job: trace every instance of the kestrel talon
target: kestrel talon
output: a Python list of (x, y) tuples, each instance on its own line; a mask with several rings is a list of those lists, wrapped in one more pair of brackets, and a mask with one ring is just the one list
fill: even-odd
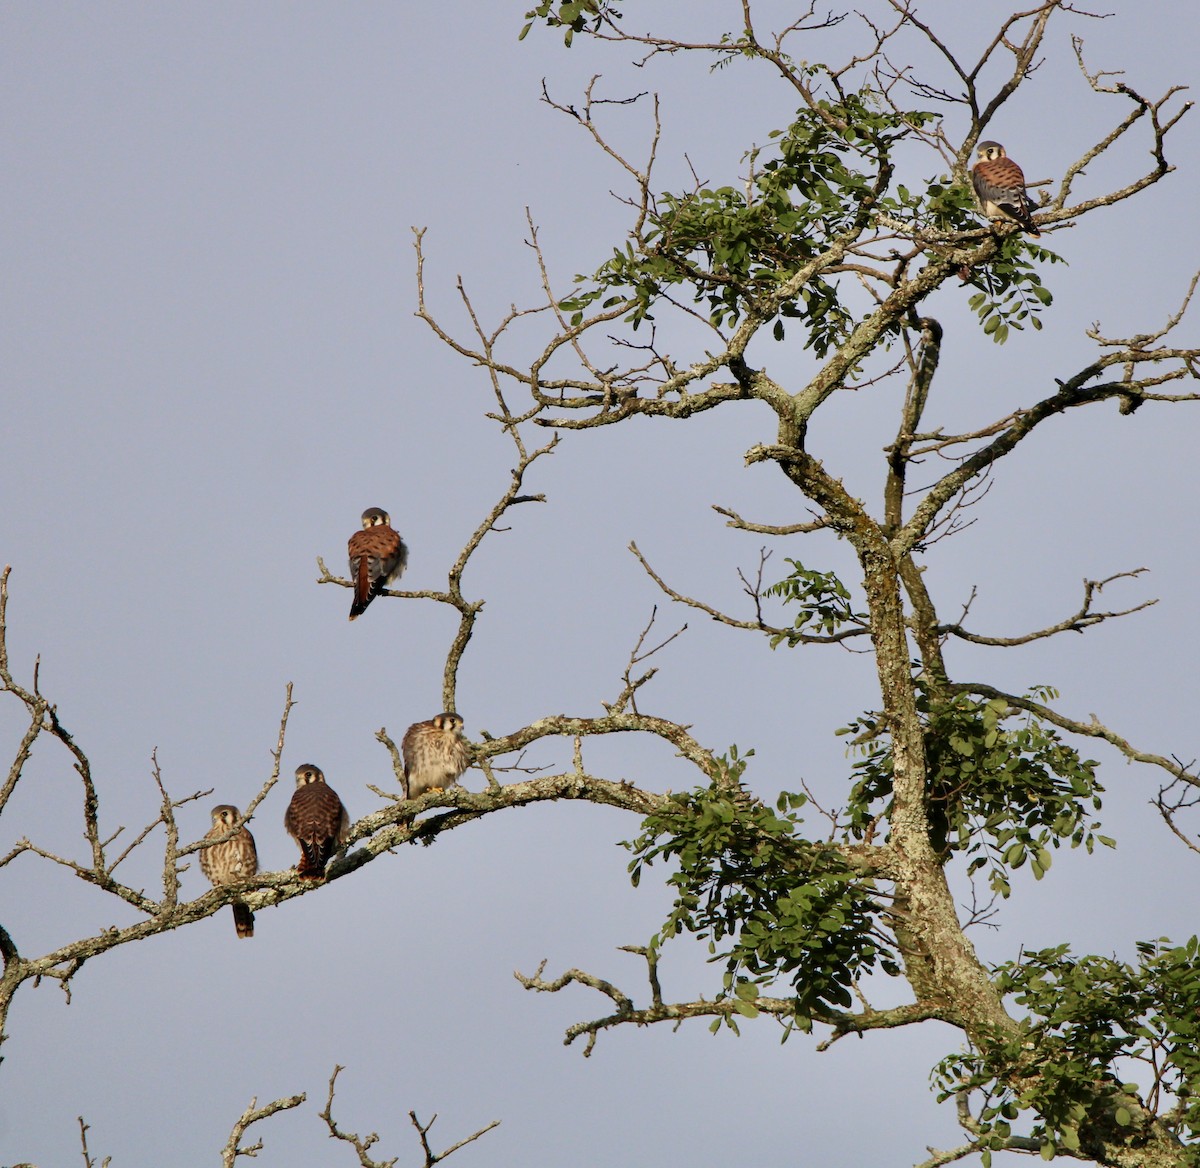
[(327, 785), (322, 770), (313, 764), (302, 764), (296, 771), (296, 788), (285, 814), (284, 827), (301, 849), (301, 860), (297, 868), (297, 875), (311, 879), (323, 879), (328, 861), (348, 837), (350, 825), (348, 813), (337, 794)]
[(352, 622), (364, 612), (373, 599), (392, 581), (401, 576), (407, 564), (407, 548), (399, 534), (391, 527), (389, 514), (380, 508), (371, 507), (362, 513), (362, 530), (355, 532), (348, 541), (350, 577), (354, 592), (349, 618)]
[(457, 782), (469, 765), (468, 749), (461, 735), (463, 720), (457, 713), (443, 712), (428, 720), (409, 726), (402, 739), (402, 752), (405, 776), (405, 797), (411, 800), (430, 791), (440, 791)]
[[(205, 840), (219, 840), (226, 835), (230, 837), (202, 848), (198, 854), (201, 871), (215, 887), (239, 882), (258, 873), (258, 863), (254, 838), (244, 824), (230, 836), (240, 817), (238, 809), (231, 805), (218, 805), (212, 809), (212, 826), (205, 836)], [(254, 915), (246, 904), (235, 901), (231, 903), (238, 938), (254, 936)]]
[(1034, 206), (1027, 193), (1023, 171), (1017, 163), (1008, 157), (1003, 146), (995, 141), (984, 141), (977, 145), (978, 160), (971, 172), (972, 184), (985, 215), (992, 219), (1000, 218), (1015, 221), (1031, 235), (1036, 237), (1041, 235), (1031, 216)]

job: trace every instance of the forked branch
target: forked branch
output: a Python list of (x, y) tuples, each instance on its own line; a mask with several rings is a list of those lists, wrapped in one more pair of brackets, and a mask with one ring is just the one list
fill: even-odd
[[(762, 1014), (789, 1028), (797, 1024), (796, 999), (759, 996), (749, 999), (733, 996), (711, 1000), (671, 1003), (664, 1001), (659, 980), (657, 950), (636, 946), (621, 946), (623, 951), (642, 957), (646, 961), (651, 1004), (639, 1008), (629, 995), (609, 981), (579, 969), (569, 969), (555, 979), (547, 980), (543, 977), (546, 961), (542, 961), (532, 976), (514, 970), (514, 977), (527, 990), (554, 994), (573, 984), (582, 985), (599, 993), (613, 1003), (615, 1011), (603, 1017), (570, 1025), (565, 1032), (564, 1045), (570, 1045), (577, 1039), (585, 1035), (584, 1056), (589, 1058), (602, 1031), (626, 1024), (641, 1026), (670, 1021), (677, 1027), (691, 1018), (712, 1017), (714, 1030), (724, 1025), (737, 1032), (739, 1018), (750, 1019)], [(821, 1046), (826, 1047), (842, 1035), (877, 1029), (891, 1029), (934, 1018), (945, 1018), (945, 1010), (931, 1004), (915, 1003), (884, 1010), (863, 1009), (859, 1014), (828, 1009), (816, 1020), (831, 1027), (834, 1034)]]
[[(1119, 579), (1134, 578), (1146, 572), (1146, 567), (1117, 573), (1102, 580), (1083, 580), (1084, 596), (1079, 611), (1046, 628), (1010, 637), (995, 637), (974, 633), (964, 628), (960, 622), (938, 626), (936, 631), (942, 636), (953, 636), (976, 644), (1003, 647), (1022, 645), (1067, 631), (1083, 632), (1088, 627), (1141, 611), (1158, 603), (1157, 599), (1151, 599), (1123, 610), (1095, 611), (1093, 605), (1097, 596), (1107, 584)], [(964, 616), (976, 594), (974, 589), (964, 609)]]
[(232, 1127), (229, 1138), (221, 1152), (222, 1168), (234, 1168), (237, 1157), (255, 1158), (264, 1147), (264, 1142), (260, 1137), (255, 1143), (243, 1146), (242, 1140), (250, 1126), (281, 1112), (295, 1108), (306, 1102), (306, 1093), (274, 1100), (260, 1109), (257, 1105), (257, 1097), (253, 1098), (246, 1109)]
[[(373, 1132), (366, 1136), (345, 1130), (338, 1125), (332, 1112), (337, 1077), (344, 1068), (340, 1065), (335, 1067), (329, 1081), (325, 1109), (318, 1114), (327, 1127), (330, 1137), (351, 1145), (354, 1149), (361, 1168), (395, 1168), (399, 1161), (399, 1157), (381, 1161), (373, 1159), (369, 1154), (370, 1150), (380, 1139), (378, 1133)], [(409, 1118), (417, 1133), (424, 1157), (423, 1168), (432, 1168), (465, 1146), (480, 1138), (499, 1125), (501, 1121), (493, 1121), (465, 1138), (461, 1139), (440, 1152), (435, 1152), (429, 1143), (428, 1134), (437, 1119), (436, 1113), (425, 1125), (420, 1122), (414, 1111), (408, 1111)]]

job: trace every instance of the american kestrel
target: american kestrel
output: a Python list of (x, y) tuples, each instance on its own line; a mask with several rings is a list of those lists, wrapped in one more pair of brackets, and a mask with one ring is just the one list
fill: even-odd
[(971, 172), (973, 186), (984, 213), (990, 218), (1003, 218), (1015, 221), (1032, 236), (1040, 236), (1040, 232), (1030, 216), (1034, 206), (1026, 191), (1024, 174), (1019, 165), (1007, 156), (1003, 145), (993, 141), (983, 141), (977, 145), (978, 160)]
[(350, 575), (354, 593), (349, 619), (353, 620), (363, 613), (372, 600), (392, 581), (402, 575), (407, 563), (407, 549), (401, 537), (390, 525), (390, 516), (383, 509), (371, 507), (362, 513), (362, 530), (355, 532), (348, 541)]
[(296, 769), (296, 788), (284, 817), (284, 827), (300, 847), (302, 856), (296, 872), (300, 876), (313, 879), (323, 879), (328, 861), (348, 836), (350, 825), (348, 813), (337, 794), (327, 785), (322, 770), (313, 764), (305, 763)]
[(443, 712), (431, 719), (411, 725), (402, 738), (402, 749), (405, 777), (405, 798), (412, 799), (430, 791), (439, 791), (455, 783), (469, 765), (468, 749), (460, 733), (464, 720), (455, 713)]
[[(257, 873), (258, 865), (255, 842), (249, 830), (243, 825), (229, 838), (199, 850), (199, 866), (214, 887), (239, 882)], [(205, 836), (205, 840), (216, 840), (228, 835), (240, 818), (238, 808), (231, 805), (218, 805), (212, 809), (212, 827)], [(247, 905), (236, 901), (231, 904), (238, 938), (252, 937), (254, 933), (254, 916)]]

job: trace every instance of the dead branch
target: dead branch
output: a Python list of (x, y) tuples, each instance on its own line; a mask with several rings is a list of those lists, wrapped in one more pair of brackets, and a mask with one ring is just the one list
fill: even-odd
[(638, 665), (663, 649), (688, 629), (686, 624), (653, 647), (643, 652), (643, 647), (656, 619), (657, 607), (655, 605), (647, 624), (640, 634), (632, 651), (622, 677), (623, 687), (613, 703), (605, 703), (606, 710), (611, 714), (623, 712), (627, 707), (635, 714), (639, 713), (636, 703), (636, 695), (638, 690), (656, 675), (658, 668), (653, 668), (634, 679), (633, 670)]
[(1158, 603), (1157, 599), (1151, 599), (1126, 609), (1103, 612), (1093, 611), (1093, 603), (1105, 585), (1119, 579), (1134, 578), (1146, 572), (1146, 567), (1117, 573), (1102, 580), (1084, 580), (1084, 598), (1079, 610), (1065, 619), (1043, 629), (1011, 637), (995, 637), (973, 633), (962, 627), (961, 623), (939, 625), (936, 630), (939, 635), (956, 637), (980, 645), (1010, 647), (1026, 644), (1067, 631), (1083, 632), (1088, 627), (1141, 611)]
[[(399, 1156), (381, 1162), (370, 1157), (369, 1151), (380, 1139), (378, 1133), (373, 1132), (364, 1137), (342, 1129), (333, 1117), (332, 1111), (337, 1077), (344, 1068), (340, 1065), (335, 1067), (329, 1081), (325, 1108), (319, 1114), (329, 1131), (330, 1137), (349, 1144), (354, 1148), (361, 1168), (394, 1168), (399, 1161)], [(424, 1168), (432, 1168), (466, 1145), (478, 1139), (498, 1126), (501, 1121), (494, 1121), (438, 1153), (434, 1152), (428, 1141), (428, 1133), (437, 1119), (436, 1113), (427, 1124), (421, 1124), (414, 1111), (409, 1111), (409, 1118), (416, 1129), (424, 1157)]]
[[(78, 1119), (80, 1130), (81, 1145), (85, 1168), (97, 1168), (97, 1161), (90, 1156), (87, 1140), (87, 1133), (90, 1129), (81, 1115)], [(98, 1168), (108, 1168), (111, 1164), (111, 1157), (105, 1157)]]
[(253, 1098), (246, 1109), (233, 1126), (229, 1138), (221, 1152), (222, 1168), (233, 1168), (237, 1157), (255, 1158), (264, 1146), (262, 1139), (250, 1145), (242, 1147), (241, 1140), (250, 1126), (283, 1111), (296, 1108), (306, 1101), (306, 1094), (301, 1094), (277, 1099), (261, 1108), (257, 1108), (257, 1097)]

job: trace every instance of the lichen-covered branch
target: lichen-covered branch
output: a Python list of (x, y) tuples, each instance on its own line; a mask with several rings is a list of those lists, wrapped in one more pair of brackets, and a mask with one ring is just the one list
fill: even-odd
[(255, 1143), (243, 1146), (242, 1140), (250, 1126), (283, 1111), (297, 1108), (306, 1101), (306, 1093), (279, 1098), (259, 1108), (255, 1097), (232, 1127), (229, 1138), (221, 1151), (222, 1168), (234, 1168), (237, 1157), (256, 1158), (258, 1153), (264, 1149), (264, 1143), (260, 1137)]
[[(737, 1019), (753, 1019), (760, 1015), (769, 1016), (789, 1028), (797, 1023), (795, 998), (776, 998), (756, 994), (752, 997), (735, 996), (668, 1004), (663, 998), (659, 981), (657, 952), (644, 947), (624, 945), (623, 950), (640, 956), (646, 961), (651, 997), (649, 1006), (637, 1007), (631, 997), (609, 981), (579, 969), (569, 969), (555, 979), (547, 980), (543, 977), (546, 961), (541, 962), (533, 976), (514, 971), (514, 977), (527, 990), (554, 994), (573, 984), (582, 985), (608, 998), (616, 1007), (614, 1012), (603, 1017), (570, 1025), (565, 1032), (564, 1045), (570, 1045), (577, 1039), (585, 1035), (584, 1057), (590, 1057), (600, 1032), (622, 1025), (644, 1026), (667, 1021), (677, 1026), (690, 1019), (705, 1017), (715, 1019), (714, 1028), (724, 1024), (737, 1031)], [(830, 1010), (817, 1020), (831, 1027), (835, 1037), (877, 1029), (891, 1029), (942, 1016), (942, 1010), (931, 1004), (915, 1003), (907, 1006), (853, 1013)]]

